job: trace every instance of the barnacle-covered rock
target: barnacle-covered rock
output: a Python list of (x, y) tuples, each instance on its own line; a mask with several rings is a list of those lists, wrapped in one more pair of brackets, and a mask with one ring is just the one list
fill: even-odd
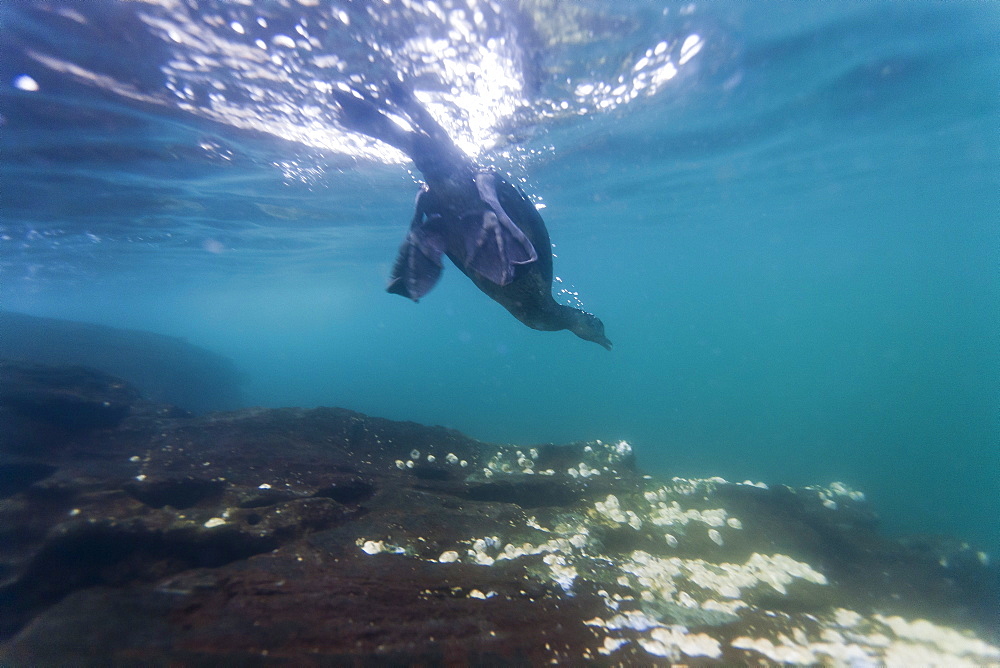
[(710, 479), (657, 479), (637, 472), (629, 443), (614, 441), (517, 446), (484, 444), (447, 429), (379, 419), (340, 409), (257, 409), (190, 417), (164, 407), (144, 406), (112, 428), (62, 431), (60, 447), (0, 455), (0, 471), (15, 472), (0, 497), (0, 664), (13, 665), (78, 663), (82, 655), (103, 663), (551, 663), (637, 664), (788, 663), (836, 665), (1000, 665), (997, 633), (1000, 585), (987, 556), (958, 541), (923, 537), (893, 541), (878, 534), (876, 518), (862, 494), (840, 483), (804, 488)]

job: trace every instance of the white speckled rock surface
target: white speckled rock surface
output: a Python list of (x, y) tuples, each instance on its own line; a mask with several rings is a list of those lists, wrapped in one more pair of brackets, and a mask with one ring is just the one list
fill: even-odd
[(0, 665), (205, 664), (409, 664), (544, 663), (628, 665), (783, 663), (843, 666), (999, 666), (997, 568), (971, 546), (945, 538), (888, 539), (877, 532), (877, 519), (862, 494), (839, 483), (799, 489), (748, 481), (655, 479), (637, 472), (625, 441), (514, 446), (479, 443), (451, 430), (378, 419), (339, 409), (250, 410), (191, 418), (170, 408), (137, 402), (119, 427), (55, 428), (23, 414), (4, 426), (16, 430), (17, 450), (0, 451)]

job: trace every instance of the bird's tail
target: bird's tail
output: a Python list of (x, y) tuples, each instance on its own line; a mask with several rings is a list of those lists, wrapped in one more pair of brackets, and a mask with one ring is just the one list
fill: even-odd
[[(407, 154), (426, 178), (430, 180), (468, 169), (470, 164), (469, 158), (457, 147), (447, 132), (416, 98), (409, 87), (399, 82), (388, 82), (383, 97), (366, 96), (360, 93), (336, 89), (330, 94), (340, 107), (339, 121), (346, 129), (361, 133), (391, 145)], [(389, 113), (403, 118), (413, 129), (408, 131), (391, 119)]]
[(402, 151), (412, 157), (414, 152), (414, 143), (415, 133), (404, 129), (390, 119), (383, 110), (372, 100), (359, 97), (354, 93), (336, 89), (330, 94), (340, 107), (339, 121), (346, 129), (363, 134), (386, 143)]

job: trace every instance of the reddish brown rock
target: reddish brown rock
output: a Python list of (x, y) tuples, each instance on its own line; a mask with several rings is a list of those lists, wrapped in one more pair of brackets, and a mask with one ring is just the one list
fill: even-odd
[(832, 650), (831, 632), (862, 638), (886, 633), (903, 650), (945, 651), (940, 644), (906, 639), (906, 625), (922, 618), (942, 633), (968, 628), (979, 634), (974, 655), (989, 663), (996, 639), (997, 572), (965, 545), (939, 540), (893, 542), (877, 534), (875, 516), (859, 494), (838, 485), (797, 490), (721, 481), (654, 480), (637, 473), (627, 444), (595, 442), (558, 446), (499, 446), (478, 442), (452, 430), (373, 418), (341, 409), (250, 410), (196, 417), (136, 401), (120, 424), (64, 432), (58, 448), (0, 453), (0, 609), (0, 664), (108, 664), (469, 664), (774, 662), (787, 651), (833, 663), (830, 652), (853, 652), (879, 659), (889, 650), (859, 639)]

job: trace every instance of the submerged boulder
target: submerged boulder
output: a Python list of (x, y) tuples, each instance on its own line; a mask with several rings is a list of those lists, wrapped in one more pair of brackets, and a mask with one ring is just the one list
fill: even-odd
[(6, 488), (0, 503), (0, 664), (108, 663), (409, 664), (529, 663), (660, 664), (763, 663), (1000, 665), (997, 631), (998, 573), (980, 553), (931, 539), (896, 541), (883, 537), (863, 495), (841, 484), (799, 489), (747, 481), (659, 479), (638, 472), (629, 444), (620, 441), (518, 446), (481, 443), (452, 430), (380, 419), (337, 408), (256, 410), (191, 417), (147, 405), (109, 429), (69, 433), (65, 447), (16, 457), (27, 483)]
[(5, 409), (31, 420), (64, 427), (72, 431), (115, 427), (127, 416), (133, 403), (139, 399), (139, 392), (126, 382), (102, 372), (84, 367), (58, 367), (36, 364), (27, 364), (0, 359), (0, 409)]
[(154, 333), (9, 312), (0, 312), (0, 357), (20, 362), (62, 366), (85, 366), (124, 379), (137, 388), (148, 400), (172, 404), (196, 413), (234, 409), (242, 405), (241, 385), (245, 381), (232, 362), (227, 358), (177, 338)]
[(140, 398), (138, 391), (126, 382), (93, 369), (82, 367), (55, 367), (36, 364), (29, 364), (0, 359), (0, 451), (29, 453), (34, 451), (60, 448), (78, 436), (94, 430), (115, 428), (130, 412), (132, 407)]

